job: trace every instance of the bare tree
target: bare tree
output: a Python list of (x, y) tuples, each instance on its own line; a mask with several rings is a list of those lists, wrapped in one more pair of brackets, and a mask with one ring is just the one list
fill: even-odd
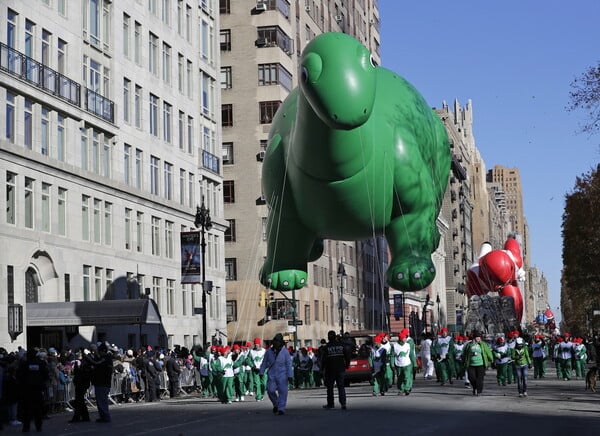
[(582, 110), (588, 112), (588, 121), (581, 126), (581, 132), (590, 134), (594, 134), (600, 132), (600, 60), (597, 66), (590, 67), (580, 76), (573, 80), (570, 85), (572, 89), (569, 95), (569, 105), (565, 108), (569, 111)]

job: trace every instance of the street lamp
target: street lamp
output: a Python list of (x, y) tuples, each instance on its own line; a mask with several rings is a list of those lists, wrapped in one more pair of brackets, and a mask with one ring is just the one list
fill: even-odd
[(338, 269), (337, 274), (340, 284), (339, 308), (340, 315), (340, 327), (341, 335), (344, 336), (344, 318), (343, 314), (344, 310), (343, 299), (343, 281), (346, 276), (345, 267), (341, 261), (338, 265)]
[(203, 320), (202, 318), (203, 334), (203, 350), (206, 350), (207, 344), (207, 321), (206, 298), (206, 294), (212, 292), (212, 282), (206, 282), (206, 263), (205, 259), (206, 247), (205, 233), (212, 228), (212, 224), (209, 209), (206, 208), (204, 202), (204, 197), (203, 195), (201, 206), (197, 208), (194, 223), (196, 228), (201, 228), (201, 251), (202, 273), (202, 312)]
[(439, 326), (441, 327), (442, 323), (441, 324), (440, 307), (440, 302), (441, 302), (439, 294), (437, 294), (436, 298), (436, 302), (438, 306), (438, 317), (437, 321)]

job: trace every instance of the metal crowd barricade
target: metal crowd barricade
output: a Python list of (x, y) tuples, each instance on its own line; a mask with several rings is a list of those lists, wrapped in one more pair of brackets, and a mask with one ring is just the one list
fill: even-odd
[(185, 388), (192, 390), (197, 387), (196, 378), (196, 369), (193, 367), (188, 369), (187, 367), (182, 367), (179, 379), (180, 383), (180, 392), (186, 395), (190, 394)]

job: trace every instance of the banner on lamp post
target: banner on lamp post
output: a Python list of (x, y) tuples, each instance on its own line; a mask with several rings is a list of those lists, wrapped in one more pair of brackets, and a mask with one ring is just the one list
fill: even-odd
[(402, 317), (404, 317), (404, 296), (401, 292), (400, 294), (395, 294), (393, 295), (394, 305), (394, 314), (395, 320), (399, 320)]
[(189, 232), (181, 232), (180, 236), (181, 246), (181, 284), (196, 284), (201, 283), (201, 264), (200, 241), (200, 231), (191, 231)]

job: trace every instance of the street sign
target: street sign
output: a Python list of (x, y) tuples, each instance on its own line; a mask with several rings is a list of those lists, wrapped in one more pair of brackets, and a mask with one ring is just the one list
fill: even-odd
[(294, 326), (303, 325), (303, 321), (301, 320), (288, 320), (288, 326)]

